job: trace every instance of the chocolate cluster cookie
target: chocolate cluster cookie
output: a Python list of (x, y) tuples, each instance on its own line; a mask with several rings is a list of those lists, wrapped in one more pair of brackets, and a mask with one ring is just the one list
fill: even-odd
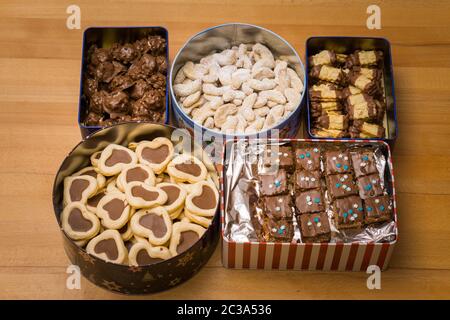
[(386, 107), (382, 83), (382, 68), (383, 54), (379, 51), (368, 51), (358, 50), (350, 54), (338, 54), (329, 50), (324, 50), (308, 58), (310, 68), (309, 81), (310, 112), (312, 119), (313, 135), (320, 137), (340, 138), (344, 137), (361, 138), (381, 138), (385, 136), (385, 129), (382, 125)]
[(91, 156), (91, 165), (64, 179), (64, 207), (61, 217), (62, 227), (68, 236), (89, 253), (106, 261), (119, 264), (144, 265), (166, 260), (189, 249), (203, 234), (215, 215), (219, 202), (219, 195), (213, 173), (209, 171), (204, 163), (190, 154), (175, 155), (173, 143), (168, 139), (159, 136), (151, 141), (132, 143), (127, 147), (115, 144), (111, 144)]
[(115, 43), (109, 48), (100, 48), (93, 46), (89, 49), (86, 58), (87, 64), (83, 73), (83, 96), (86, 101), (87, 111), (83, 121), (86, 126), (105, 126), (126, 121), (145, 120), (161, 123), (164, 119), (165, 106), (167, 63), (166, 55), (167, 45), (166, 40), (159, 36), (148, 36), (133, 43), (127, 43), (123, 44)]

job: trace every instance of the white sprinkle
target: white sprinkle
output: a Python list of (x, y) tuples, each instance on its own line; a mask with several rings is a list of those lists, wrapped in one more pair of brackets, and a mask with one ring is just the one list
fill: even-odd
[(278, 230), (276, 228), (272, 228), (272, 232), (276, 232)]
[(284, 225), (279, 228), (282, 230), (286, 229), (286, 226)]
[(348, 175), (344, 175), (344, 179), (348, 179)]
[(378, 182), (374, 179), (370, 182), (372, 182), (372, 184), (376, 184)]
[(278, 152), (278, 154), (279, 156), (283, 154), (282, 152)]
[(284, 153), (284, 157), (288, 157), (288, 154), (286, 153)]
[(316, 154), (318, 152), (318, 148), (314, 148), (313, 150)]
[(375, 199), (375, 203), (377, 203), (377, 204), (381, 201), (379, 199)]
[(278, 200), (279, 203), (282, 203), (283, 201), (280, 197)]
[(308, 203), (307, 201), (307, 205), (311, 206), (312, 204), (313, 203), (309, 201)]
[(344, 182), (345, 180), (345, 178), (343, 177), (339, 179), (341, 180), (339, 181)]
[(391, 204), (390, 206), (389, 204), (388, 209), (391, 210), (392, 208)]
[(351, 188), (349, 187), (345, 189), (347, 190), (346, 191), (350, 192), (351, 190)]
[(347, 161), (348, 159), (347, 155), (346, 157), (345, 155), (344, 160)]
[(279, 163), (280, 161), (280, 159), (276, 159), (276, 162)]
[(316, 180), (313, 176), (310, 180), (313, 182), (316, 181)]
[(311, 200), (311, 197), (310, 196), (306, 196), (306, 200), (309, 201)]
[(341, 154), (339, 154), (338, 157), (341, 158), (344, 156)]
[(312, 162), (313, 161), (309, 160), (308, 159), (307, 164), (312, 164)]
[(368, 163), (362, 162), (360, 165), (361, 167), (365, 167), (367, 164)]
[(343, 189), (347, 189), (347, 185), (343, 184), (342, 187)]
[(301, 177), (300, 179), (301, 181), (305, 181), (305, 177)]
[(338, 159), (335, 157), (333, 157), (332, 160), (336, 161)]
[(353, 221), (356, 219), (352, 216), (351, 218), (350, 216), (350, 220)]
[(359, 216), (355, 213), (354, 212), (353, 216), (355, 219)]
[(354, 203), (353, 208), (358, 208), (358, 206), (359, 205), (355, 204)]
[(305, 180), (308, 181), (311, 179), (309, 177), (305, 177)]
[(280, 211), (281, 209), (278, 205), (275, 209), (276, 211)]
[(307, 225), (310, 226), (312, 225), (312, 222), (310, 221), (308, 221)]
[(273, 184), (269, 184), (269, 188), (273, 188)]
[(321, 227), (321, 223), (319, 221), (317, 224), (317, 227)]

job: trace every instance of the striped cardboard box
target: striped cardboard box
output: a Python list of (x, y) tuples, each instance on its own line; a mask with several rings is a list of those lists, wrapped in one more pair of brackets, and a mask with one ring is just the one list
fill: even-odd
[[(378, 265), (382, 271), (387, 268), (394, 248), (398, 239), (398, 227), (396, 233), (396, 240), (388, 243), (285, 243), (253, 242), (239, 243), (231, 241), (224, 237), (225, 218), (224, 205), (224, 158), (219, 173), (220, 171), (221, 195), (222, 250), (222, 263), (226, 268), (247, 269), (288, 270), (299, 270), (348, 271), (365, 271), (369, 265)], [(389, 145), (383, 141), (375, 140), (329, 140), (307, 139), (281, 139), (278, 141), (321, 142), (355, 142), (362, 143), (367, 142), (385, 145), (388, 153), (388, 166), (392, 179), (392, 195), (394, 218), (395, 223), (397, 224), (396, 196), (394, 184), (394, 173)], [(223, 156), (226, 157), (224, 146)], [(234, 141), (227, 141), (226, 145)]]

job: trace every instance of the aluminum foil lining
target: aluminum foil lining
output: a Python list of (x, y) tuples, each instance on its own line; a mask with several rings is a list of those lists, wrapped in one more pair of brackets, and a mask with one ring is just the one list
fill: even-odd
[[(256, 228), (260, 228), (262, 222), (252, 217), (251, 205), (256, 205), (255, 209), (257, 213), (263, 210), (257, 203), (261, 195), (257, 181), (257, 172), (263, 170), (278, 170), (276, 162), (269, 168), (263, 168), (261, 155), (269, 146), (276, 151), (277, 146), (290, 145), (295, 149), (301, 147), (320, 148), (323, 152), (329, 150), (346, 149), (350, 151), (363, 147), (374, 151), (375, 159), (377, 168), (385, 195), (391, 195), (391, 204), (395, 209), (395, 200), (392, 196), (393, 192), (392, 175), (387, 159), (388, 151), (385, 145), (379, 142), (331, 142), (315, 140), (311, 141), (297, 140), (241, 140), (227, 143), (225, 152), (224, 171), (224, 204), (225, 218), (224, 235), (229, 241), (240, 242), (259, 242), (257, 235)], [(324, 187), (324, 198), (327, 215), (330, 223), (331, 233), (331, 242), (358, 242), (362, 243), (373, 242), (390, 242), (396, 240), (397, 230), (396, 221), (392, 221), (365, 226), (360, 229), (352, 229), (338, 230), (334, 221), (333, 205), (328, 190)], [(293, 219), (294, 231), (293, 242), (303, 243), (301, 234), (294, 215)], [(296, 193), (293, 183), (289, 183), (289, 191), (292, 196)], [(324, 160), (322, 156), (320, 165), (322, 173), (324, 170)]]

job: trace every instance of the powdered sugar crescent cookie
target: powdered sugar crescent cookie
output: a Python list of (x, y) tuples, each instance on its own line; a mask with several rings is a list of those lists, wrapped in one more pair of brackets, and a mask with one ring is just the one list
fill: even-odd
[(73, 202), (80, 202), (85, 204), (88, 198), (95, 194), (97, 190), (97, 179), (87, 175), (80, 175), (82, 176), (68, 177), (64, 178), (64, 201), (63, 199), (65, 205), (69, 204)]
[(96, 213), (102, 220), (101, 222), (103, 226), (109, 229), (119, 229), (123, 227), (128, 221), (130, 216), (130, 206), (129, 206), (125, 195), (121, 193), (112, 193), (104, 196), (98, 203)]
[(62, 228), (71, 239), (76, 240), (82, 240), (91, 238), (99, 232), (100, 224), (99, 220), (95, 214), (89, 212), (83, 204), (79, 202), (73, 202), (65, 207), (61, 214), (61, 220)]
[(157, 246), (165, 244), (169, 240), (171, 236), (172, 230), (172, 222), (166, 210), (160, 207), (157, 207), (152, 209), (145, 209), (137, 211), (135, 215), (131, 219), (131, 226), (132, 230), (135, 234), (139, 236), (148, 238), (150, 243)]
[(130, 265), (138, 266), (154, 264), (171, 258), (170, 252), (168, 248), (162, 246), (158, 246), (154, 247), (149, 244), (151, 243), (138, 242), (132, 246), (129, 252), (128, 256)]
[(112, 176), (117, 174), (121, 172), (123, 168), (127, 165), (136, 164), (138, 160), (136, 154), (131, 150), (123, 146), (115, 144), (110, 144), (103, 150), (100, 157), (98, 161), (98, 168), (100, 172), (106, 176)]
[(88, 253), (106, 261), (119, 264), (123, 263), (127, 258), (127, 250), (124, 245), (122, 238), (117, 230), (106, 230), (94, 238), (90, 240), (86, 248), (86, 250)]
[(174, 150), (172, 142), (168, 139), (163, 137), (159, 137), (149, 141), (144, 141), (140, 142), (136, 148), (136, 153), (140, 163), (150, 166), (157, 175), (163, 172), (173, 156)]
[(192, 156), (187, 154), (183, 154), (176, 157), (168, 164), (167, 171), (169, 175), (179, 182), (184, 182), (195, 183), (206, 179), (207, 174), (207, 170), (203, 162)]
[(128, 183), (136, 181), (145, 183), (150, 186), (154, 186), (156, 183), (156, 179), (152, 169), (146, 165), (138, 164), (133, 165), (129, 165), (124, 168), (117, 178), (116, 183), (117, 187), (124, 193), (125, 187)]
[(173, 224), (172, 233), (172, 237), (170, 243), (169, 249), (172, 256), (175, 256), (182, 253), (188, 249), (198, 241), (203, 235), (206, 229), (196, 224), (185, 222), (187, 221), (182, 221)]
[(191, 213), (200, 216), (208, 217), (212, 217), (215, 215), (217, 207), (219, 200), (219, 194), (213, 183), (205, 181), (201, 181), (193, 185), (192, 192), (187, 195), (185, 205), (187, 210)]
[(212, 218), (209, 218), (201, 216), (194, 214), (191, 212), (186, 208), (185, 207), (184, 213), (185, 217), (189, 219), (189, 221), (193, 222), (202, 226), (206, 228), (211, 224), (212, 220)]
[(107, 194), (106, 189), (101, 189), (103, 190), (97, 191), (97, 193), (89, 198), (86, 203), (86, 207), (89, 211), (94, 213), (97, 214), (97, 207), (100, 200)]
[(94, 152), (90, 157), (90, 160), (93, 167), (98, 167), (98, 161), (101, 155), (102, 151), (96, 151), (98, 152)]
[(72, 175), (73, 176), (88, 175), (93, 177), (97, 179), (97, 187), (98, 189), (102, 189), (105, 185), (106, 183), (106, 179), (102, 174), (97, 171), (95, 167), (91, 166), (82, 169)]
[(171, 183), (161, 183), (156, 185), (156, 187), (162, 189), (166, 193), (168, 197), (166, 201), (162, 207), (170, 214), (178, 209), (183, 206), (185, 199), (187, 194), (185, 190), (180, 187), (179, 185)]
[(167, 200), (168, 197), (166, 193), (162, 190), (160, 188), (149, 186), (141, 182), (132, 182), (127, 184), (125, 188), (125, 193), (128, 203), (132, 206), (136, 208), (149, 208), (164, 204)]

